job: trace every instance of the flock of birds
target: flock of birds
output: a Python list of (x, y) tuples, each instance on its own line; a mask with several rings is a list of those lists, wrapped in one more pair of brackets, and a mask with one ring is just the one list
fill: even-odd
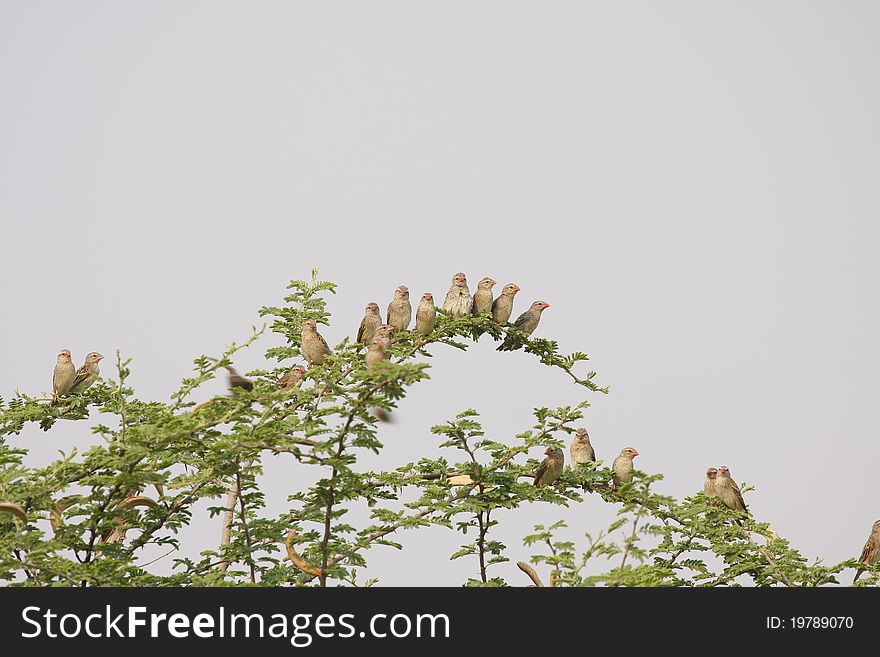
[[(408, 287), (402, 285), (396, 288), (383, 324), (378, 304), (372, 302), (367, 305), (356, 336), (357, 342), (367, 347), (365, 362), (371, 368), (388, 359), (394, 334), (408, 331), (413, 316)], [(507, 323), (512, 314), (515, 296), (521, 289), (514, 283), (506, 284), (497, 298), (493, 296), (494, 278), (483, 277), (472, 296), (469, 290), (465, 273), (459, 272), (454, 275), (442, 307), (443, 311), (453, 318), (490, 313), (492, 321), (500, 325)], [(63, 349), (58, 355), (54, 372), (52, 405), (56, 405), (64, 395), (85, 391), (100, 375), (98, 363), (104, 358), (99, 352), (90, 352), (79, 370), (74, 367), (69, 349)], [(709, 499), (739, 513), (748, 511), (740, 489), (726, 466), (707, 468), (703, 491)], [(325, 339), (318, 333), (316, 321), (306, 321), (302, 327), (301, 352), (309, 367), (322, 364), (331, 351)], [(545, 458), (539, 465), (534, 475), (534, 485), (540, 487), (554, 483), (563, 473), (565, 459), (562, 449), (550, 447), (545, 452)], [(432, 333), (436, 324), (437, 310), (431, 293), (424, 293), (415, 313), (415, 333), (425, 337)], [(612, 463), (612, 484), (615, 489), (633, 480), (633, 459), (640, 454), (635, 448), (625, 447)], [(596, 462), (595, 452), (586, 429), (578, 428), (569, 449), (573, 465)], [(542, 314), (550, 305), (543, 301), (536, 301), (513, 322), (513, 328), (529, 337), (537, 329)], [(870, 566), (880, 561), (880, 519), (874, 524), (859, 559), (860, 563)], [(275, 383), (278, 388), (285, 389), (300, 386), (307, 368), (297, 363)], [(239, 374), (233, 367), (224, 365), (228, 371), (230, 388), (253, 389), (253, 382)], [(506, 340), (497, 350), (510, 348)]]

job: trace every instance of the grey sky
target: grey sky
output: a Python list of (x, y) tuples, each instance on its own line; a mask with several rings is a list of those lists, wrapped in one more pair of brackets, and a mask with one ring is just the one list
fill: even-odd
[[(880, 6), (870, 2), (466, 2), (322, 2), (0, 2), (0, 189), (3, 394), (49, 390), (56, 352), (69, 346), (77, 363), (93, 348), (110, 357), (116, 348), (135, 358), (131, 380), (142, 397), (165, 399), (198, 356), (247, 337), (260, 305), (279, 303), (288, 279), (307, 277), (312, 265), (340, 285), (327, 338), (332, 344), (354, 332), (368, 300), (385, 307), (398, 284), (442, 298), (453, 272), (466, 271), (472, 286), (484, 275), (522, 286), (515, 313), (538, 297), (551, 303), (537, 334), (558, 339), (562, 349), (587, 351), (609, 396), (584, 392), (526, 354), (497, 354), (488, 342), (465, 354), (439, 348), (430, 381), (413, 390), (394, 425), (382, 429), (387, 449), (371, 466), (391, 468), (437, 450), (427, 428), (473, 405), (493, 437), (506, 440), (531, 425), (531, 407), (590, 400), (586, 423), (599, 457), (609, 460), (626, 444), (638, 447), (640, 469), (667, 475), (660, 489), (679, 498), (700, 489), (706, 466), (728, 464), (736, 480), (759, 486), (747, 499), (754, 512), (807, 554), (835, 561), (857, 555), (880, 509), (874, 466), (878, 461), (878, 200), (880, 48), (876, 36)], [(440, 528), (397, 536), (408, 551), (372, 550), (369, 573), (385, 584), (458, 584), (476, 572), (474, 562), (446, 560), (462, 537)], [(520, 541), (534, 523), (565, 517), (576, 536), (605, 527), (615, 509), (593, 499), (563, 514), (542, 503), (503, 515), (501, 533), (515, 562), (531, 553)], [(84, 426), (66, 426), (47, 434), (31, 429), (14, 441), (33, 447), (33, 464), (91, 440)], [(305, 470), (284, 459), (268, 466), (267, 489), (277, 509)], [(216, 543), (220, 524), (200, 518), (187, 533), (192, 553)], [(236, 360), (244, 371), (262, 366), (262, 345)], [(511, 564), (494, 571), (515, 584), (527, 583)], [(219, 380), (205, 394), (222, 392)]]

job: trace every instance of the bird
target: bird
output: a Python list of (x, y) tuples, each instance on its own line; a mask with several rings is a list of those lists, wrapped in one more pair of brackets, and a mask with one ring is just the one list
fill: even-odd
[[(227, 370), (228, 376), (228, 385), (231, 391), (235, 394), (237, 387), (252, 392), (254, 385), (253, 381), (245, 377), (240, 375), (234, 367), (227, 365), (221, 365)], [(219, 359), (211, 357), (207, 357), (210, 361), (219, 362)]]
[(388, 324), (378, 327), (374, 340), (380, 340), (384, 349), (387, 351), (393, 343), (394, 327)]
[(422, 295), (422, 298), (416, 311), (416, 330), (419, 335), (426, 336), (433, 331), (436, 324), (436, 309), (434, 303), (432, 294), (427, 292)]
[(295, 365), (276, 382), (276, 387), (280, 389), (288, 389), (300, 387), (306, 369), (300, 364)]
[(485, 277), (479, 281), (476, 291), (473, 296), (473, 301), (472, 312), (475, 317), (487, 312), (491, 312), (493, 304), (493, 296), (492, 287), (496, 284), (495, 280), (489, 277)]
[[(544, 310), (550, 307), (550, 304), (543, 301), (536, 301), (531, 304), (530, 308), (520, 315), (514, 323), (513, 328), (526, 336), (530, 336), (536, 329)], [(496, 350), (500, 351), (515, 349), (522, 344), (522, 337), (511, 331), (505, 340)]]
[(716, 490), (716, 479), (718, 472), (717, 468), (709, 467), (706, 472), (703, 489), (706, 496), (710, 498), (713, 502), (717, 502), (718, 496)]
[(715, 480), (715, 491), (722, 504), (735, 511), (747, 511), (741, 492), (735, 481), (731, 478), (729, 468), (725, 466), (721, 466), (718, 470)]
[(53, 397), (51, 405), (57, 405), (61, 397), (68, 393), (72, 386), (76, 377), (76, 369), (71, 360), (71, 352), (67, 349), (62, 349), (58, 354), (53, 376)]
[(382, 324), (379, 307), (375, 302), (370, 302), (365, 309), (365, 314), (359, 327), (356, 340), (363, 345), (369, 345), (375, 337), (376, 331)]
[(406, 331), (412, 318), (412, 308), (409, 299), (409, 292), (406, 286), (401, 285), (395, 289), (394, 298), (388, 305), (386, 319), (386, 324), (393, 326), (396, 332)]
[(304, 323), (302, 330), (301, 351), (310, 366), (315, 365), (319, 365), (323, 363), (326, 355), (332, 353), (326, 341), (317, 331), (317, 324), (313, 319)]
[(561, 448), (556, 448), (548, 447), (545, 453), (546, 457), (541, 463), (537, 469), (534, 478), (534, 485), (538, 487), (542, 487), (550, 484), (556, 481), (560, 476), (563, 470), (564, 464), (564, 454)]
[[(873, 525), (871, 532), (864, 546), (858, 561), (865, 566), (871, 566), (877, 563), (880, 556), (880, 520), (876, 520)], [(859, 578), (864, 569), (859, 567), (853, 580), (853, 584)]]
[(473, 299), (469, 291), (465, 274), (460, 271), (453, 276), (451, 285), (443, 304), (443, 310), (454, 318), (462, 317), (471, 313), (473, 305)]
[(631, 482), (633, 478), (633, 458), (640, 455), (636, 448), (626, 447), (620, 453), (613, 462), (612, 467), (612, 480), (614, 488), (619, 488), (621, 484)]
[(365, 361), (368, 368), (374, 368), (378, 363), (390, 360), (389, 359), (389, 354), (385, 351), (383, 339), (374, 339), (368, 347), (368, 350), (365, 356)]
[(573, 466), (581, 463), (596, 462), (595, 452), (590, 440), (587, 430), (584, 428), (578, 428), (570, 447), (570, 454)]
[(492, 304), (492, 318), (495, 323), (502, 324), (506, 323), (509, 319), (512, 313), (514, 298), (516, 294), (520, 289), (515, 283), (509, 283), (504, 286), (500, 295), (496, 298)]
[(79, 393), (88, 389), (94, 382), (99, 377), (100, 371), (98, 364), (104, 357), (99, 352), (90, 352), (86, 357), (84, 364), (77, 370), (69, 391), (73, 393)]

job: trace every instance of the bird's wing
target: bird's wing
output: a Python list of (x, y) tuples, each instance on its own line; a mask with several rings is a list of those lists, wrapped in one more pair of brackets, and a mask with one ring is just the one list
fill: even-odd
[(90, 376), (92, 370), (85, 364), (77, 370), (77, 371), (71, 388), (84, 381)]
[(325, 339), (320, 334), (316, 332), (316, 335), (320, 341), (323, 346), (324, 350), (328, 353), (330, 353), (330, 349)]
[(867, 565), (871, 565), (872, 557), (876, 555), (877, 549), (880, 548), (880, 538), (874, 534), (871, 534), (865, 544), (862, 552), (859, 558), (859, 561)]
[(514, 323), (514, 325), (517, 329), (521, 329), (531, 318), (531, 311), (526, 311), (519, 316)]
[(447, 309), (448, 306), (454, 302), (458, 292), (457, 288), (453, 285), (449, 289), (444, 301), (443, 306), (444, 309)]
[(366, 317), (364, 317), (361, 322), (357, 335), (356, 340), (357, 342), (361, 342), (364, 334), (366, 323)]
[(731, 480), (733, 492), (737, 500), (744, 510), (748, 510), (741, 493), (739, 486), (732, 480)]
[(535, 474), (534, 483), (537, 485), (547, 471), (548, 467), (548, 460), (550, 459), (545, 459), (538, 467)]

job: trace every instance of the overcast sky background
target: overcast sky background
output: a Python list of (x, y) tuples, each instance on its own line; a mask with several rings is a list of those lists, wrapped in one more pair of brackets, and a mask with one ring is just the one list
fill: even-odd
[[(437, 348), (429, 381), (414, 388), (393, 425), (381, 427), (386, 450), (368, 466), (390, 468), (439, 452), (428, 428), (471, 406), (480, 409), (490, 437), (507, 441), (532, 424), (531, 407), (590, 401), (586, 422), (599, 457), (609, 461), (627, 444), (639, 449), (638, 468), (666, 474), (658, 490), (681, 498), (700, 489), (706, 466), (727, 464), (736, 480), (758, 486), (746, 499), (754, 513), (810, 556), (834, 562), (858, 555), (880, 510), (878, 483), (880, 370), (877, 257), (880, 159), (880, 4), (869, 2), (445, 2), (1, 2), (0, 7), (0, 300), (1, 395), (48, 391), (57, 351), (70, 347), (78, 365), (89, 350), (102, 351), (109, 374), (116, 348), (134, 358), (131, 381), (142, 398), (166, 400), (200, 353), (216, 354), (248, 335), (261, 305), (279, 303), (288, 280), (307, 277), (312, 266), (340, 286), (330, 305), (335, 321), (322, 332), (332, 345), (355, 331), (367, 301), (386, 306), (399, 283), (442, 300), (453, 272), (520, 284), (516, 314), (539, 297), (551, 304), (536, 335), (557, 339), (563, 351), (586, 350), (610, 395), (591, 394), (524, 353), (498, 354), (488, 340), (467, 353)], [(407, 550), (373, 549), (368, 574), (384, 584), (458, 585), (477, 572), (474, 560), (446, 561), (463, 537), (440, 527), (395, 535)], [(520, 543), (534, 523), (566, 518), (574, 538), (606, 527), (616, 508), (590, 498), (567, 512), (541, 502), (499, 517), (512, 562), (493, 570), (513, 584), (528, 583), (512, 563), (535, 552)], [(59, 423), (49, 435), (32, 426), (12, 443), (33, 449), (29, 462), (37, 465), (93, 440), (84, 425)], [(276, 511), (307, 474), (289, 459), (267, 464), (266, 489)], [(218, 543), (220, 521), (203, 515), (183, 534), (189, 555)], [(236, 358), (242, 371), (263, 367), (267, 340)], [(205, 387), (198, 400), (224, 391), (222, 378)]]

